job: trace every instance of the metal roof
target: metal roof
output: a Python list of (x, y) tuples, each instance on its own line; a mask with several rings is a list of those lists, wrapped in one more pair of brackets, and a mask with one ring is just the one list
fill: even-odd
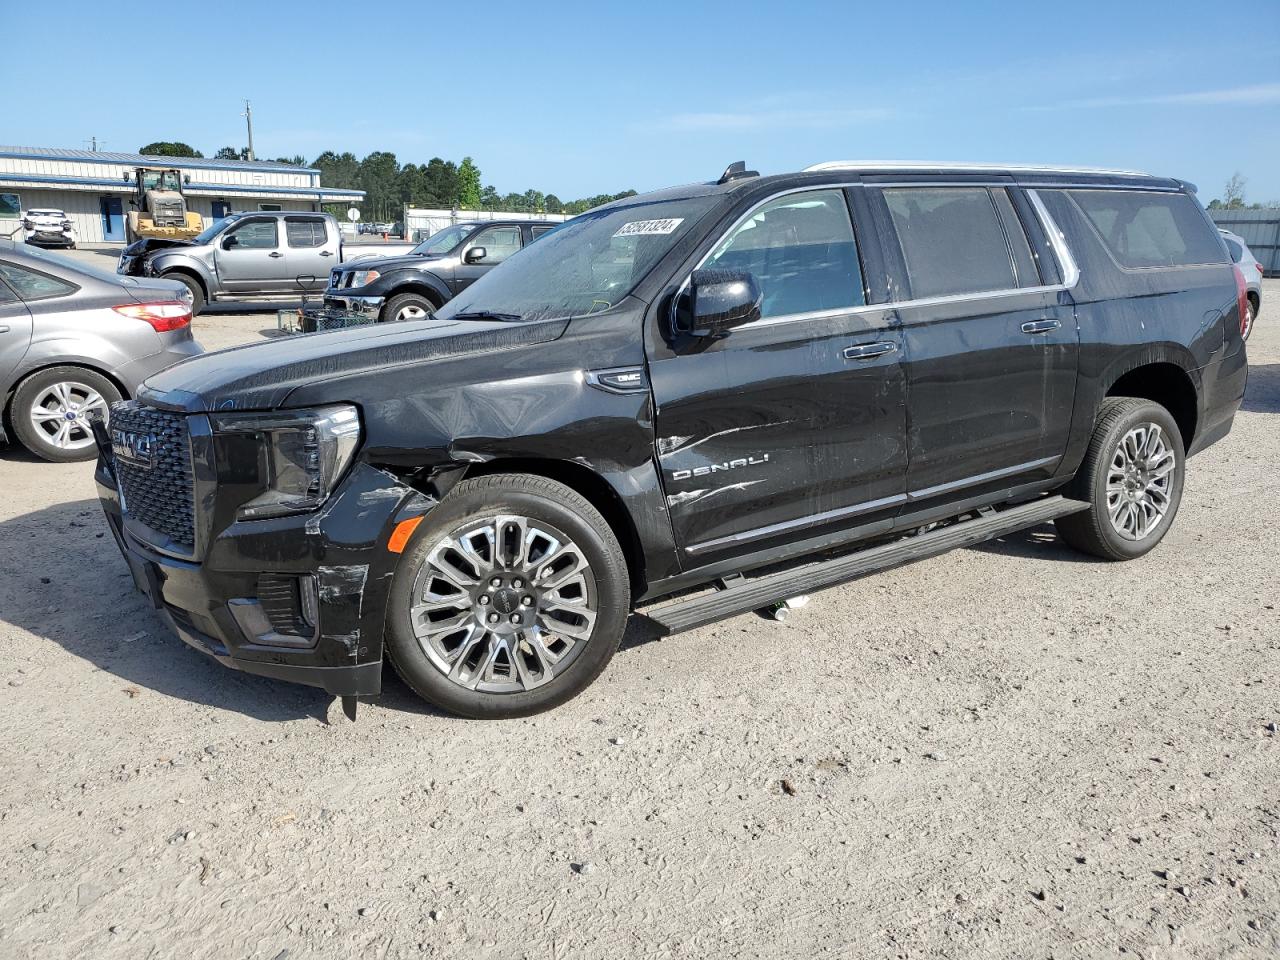
[(1148, 177), (1152, 175), (1143, 171), (1094, 167), (961, 162), (949, 161), (828, 161), (804, 167), (804, 172), (853, 169), (862, 170), (922, 170), (975, 171), (985, 172), (998, 171), (1048, 173), (1081, 173)]
[(263, 172), (267, 171), (320, 173), (317, 169), (269, 161), (253, 161), (207, 158), (173, 157), (114, 152), (41, 147), (0, 146), (0, 157), (12, 159), (57, 160), (150, 166), (156, 165), (184, 169), (231, 169)]

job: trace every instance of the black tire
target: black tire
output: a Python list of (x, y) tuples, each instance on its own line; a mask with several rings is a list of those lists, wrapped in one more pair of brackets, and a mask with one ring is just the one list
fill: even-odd
[[(80, 419), (69, 430), (68, 441), (75, 446), (63, 447), (56, 442), (57, 426), (61, 421), (47, 419), (38, 427), (33, 421), (33, 412), (38, 405), (47, 411), (51, 407), (45, 402), (51, 391), (61, 384), (71, 384), (97, 393), (107, 406), (123, 398), (113, 383), (101, 374), (81, 367), (59, 366), (38, 371), (24, 380), (14, 394), (10, 408), (10, 420), (19, 440), (29, 451), (45, 460), (56, 462), (74, 462), (94, 459), (97, 452), (86, 422)], [(73, 399), (88, 397), (78, 389), (71, 393)]]
[(172, 272), (162, 275), (162, 279), (176, 280), (184, 284), (189, 289), (192, 299), (191, 309), (193, 317), (203, 311), (206, 302), (203, 288), (197, 279), (188, 274), (180, 272)]
[(1246, 315), (1243, 329), (1242, 338), (1247, 341), (1251, 334), (1255, 325), (1258, 309), (1258, 303), (1256, 298), (1251, 294), (1246, 297)]
[[(1185, 452), (1180, 431), (1173, 417), (1165, 407), (1148, 400), (1136, 398), (1107, 398), (1099, 409), (1093, 436), (1081, 467), (1066, 492), (1069, 496), (1088, 502), (1090, 509), (1055, 520), (1057, 531), (1064, 541), (1078, 550), (1111, 561), (1130, 560), (1146, 554), (1160, 542), (1174, 521), (1179, 507), (1184, 483)], [(1109, 517), (1108, 475), (1121, 456), (1120, 445), (1127, 434), (1145, 424), (1159, 427), (1166, 447), (1175, 459), (1163, 497), (1166, 504), (1163, 515), (1140, 537), (1132, 538), (1121, 533)], [(1145, 476), (1133, 478), (1135, 488), (1145, 484)]]
[(439, 306), (431, 298), (424, 294), (411, 291), (392, 296), (384, 305), (379, 318), (379, 322), (391, 322), (397, 319), (402, 311), (416, 309), (422, 311), (424, 315), (434, 312)]
[[(409, 687), (426, 700), (447, 711), (473, 719), (494, 719), (526, 716), (553, 708), (576, 696), (597, 678), (618, 648), (630, 611), (630, 586), (627, 565), (617, 539), (599, 512), (584, 497), (560, 482), (529, 474), (502, 474), (463, 480), (421, 523), (401, 557), (391, 589), (388, 607), (386, 649), (388, 658)], [(508, 514), (526, 518), (533, 524), (546, 524), (565, 535), (575, 545), (586, 562), (592, 579), (589, 601), (594, 601), (596, 616), (587, 636), (564, 648), (564, 672), (548, 670), (543, 685), (503, 692), (468, 689), (460, 682), (455, 682), (430, 658), (415, 634), (410, 612), (416, 593), (432, 582), (424, 566), (435, 547), (447, 535), (491, 517)], [(495, 597), (487, 608), (468, 602), (462, 616), (473, 616), (483, 609), (522, 612)], [(479, 573), (476, 590), (486, 590), (492, 571)], [(478, 623), (484, 649), (492, 649), (487, 626)], [(513, 686), (518, 686), (515, 664), (507, 657)], [(468, 618), (461, 630), (477, 630)], [(542, 611), (544, 598), (541, 593), (534, 609)], [(539, 557), (532, 565), (540, 565), (547, 557)], [(567, 641), (551, 639), (550, 646)], [(542, 637), (556, 636), (553, 629)], [(533, 589), (532, 579), (524, 589)], [(460, 651), (466, 640), (458, 640)]]

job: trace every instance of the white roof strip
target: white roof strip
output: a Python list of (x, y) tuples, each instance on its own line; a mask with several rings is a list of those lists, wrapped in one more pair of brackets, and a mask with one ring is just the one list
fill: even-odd
[(978, 163), (947, 161), (830, 161), (814, 164), (804, 168), (804, 172), (832, 170), (924, 170), (1025, 172), (1048, 173), (1079, 173), (1136, 176), (1152, 176), (1144, 171), (1122, 169), (1022, 164)]

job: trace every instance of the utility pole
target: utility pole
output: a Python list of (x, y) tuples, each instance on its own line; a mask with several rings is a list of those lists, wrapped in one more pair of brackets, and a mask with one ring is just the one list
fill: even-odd
[(247, 153), (247, 159), (251, 161), (255, 159), (254, 154), (251, 104), (247, 98), (245, 101), (245, 111), (242, 115), (246, 119), (247, 125), (248, 142)]
[[(90, 148), (92, 152), (99, 152), (99, 142), (95, 136), (91, 136), (89, 143), (90, 143)], [(102, 141), (103, 145), (105, 145), (106, 141)]]

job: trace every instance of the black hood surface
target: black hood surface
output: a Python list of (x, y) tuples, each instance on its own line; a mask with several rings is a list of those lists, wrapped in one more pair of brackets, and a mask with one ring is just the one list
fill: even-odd
[(405, 255), (394, 257), (384, 257), (362, 256), (357, 259), (343, 262), (341, 266), (343, 270), (364, 270), (375, 269), (382, 273), (404, 268), (415, 269), (428, 269), (449, 257), (428, 257), (420, 255)]
[[(568, 320), (522, 322), (429, 320), (376, 324), (332, 332), (288, 336), (203, 355), (179, 363), (147, 379), (139, 395), (146, 403), (190, 413), (235, 410), (266, 410), (285, 406), (290, 392), (304, 384), (314, 388), (325, 381), (384, 371), (394, 377), (396, 368), (466, 355), (491, 353), (554, 340), (563, 333)], [(338, 382), (328, 403), (350, 400)], [(475, 381), (488, 380), (488, 372), (482, 363), (477, 365)]]

